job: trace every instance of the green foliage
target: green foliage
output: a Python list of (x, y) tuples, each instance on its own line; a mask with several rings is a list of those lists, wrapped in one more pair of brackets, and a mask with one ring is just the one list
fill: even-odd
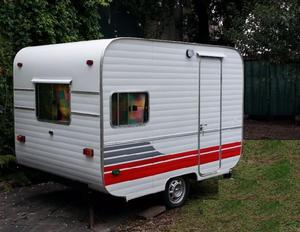
[(26, 174), (20, 171), (15, 171), (8, 174), (1, 176), (0, 177), (1, 184), (0, 187), (0, 189), (2, 184), (4, 191), (10, 192), (14, 187), (26, 186), (31, 184), (30, 178), (29, 180), (26, 175)]
[(86, 0), (88, 1), (75, 0), (0, 0), (0, 137), (0, 154), (13, 153), (14, 148), (13, 127), (13, 98), (12, 75), (12, 67), (13, 59), (18, 50), (27, 46), (83, 40), (96, 39), (103, 37), (100, 25), (100, 8), (108, 5), (110, 0)]
[(14, 52), (25, 46), (32, 45), (67, 42), (88, 39), (97, 39), (102, 37), (100, 25), (100, 20), (101, 18), (99, 13), (100, 7), (107, 3), (107, 1), (92, 0), (86, 1), (72, 1), (68, 0), (48, 1), (44, 0), (38, 1), (34, 0), (22, 1), (2, 1), (0, 8), (0, 21), (1, 35), (5, 36), (12, 43)]
[(300, 2), (296, 0), (275, 1), (265, 0), (255, 0), (251, 5), (247, 4), (241, 8), (240, 13), (234, 14), (230, 27), (225, 28), (224, 34), (226, 38), (234, 44), (246, 55), (255, 57), (260, 56), (266, 59), (276, 62), (280, 62), (284, 63), (289, 62), (300, 62), (300, 27), (299, 23), (300, 19)]
[(14, 155), (0, 155), (0, 190), (1, 192), (3, 188), (5, 192), (6, 191), (10, 191), (13, 187), (17, 186), (21, 186), (28, 185), (30, 182), (26, 175), (24, 173), (17, 169), (16, 163), (16, 159)]
[(1, 155), (0, 158), (0, 170), (6, 168), (8, 168), (11, 163), (15, 163), (16, 161), (16, 160), (15, 156), (11, 155)]
[(4, 38), (2, 34), (0, 34), (0, 154), (7, 153), (13, 153), (13, 106), (12, 83), (12, 69), (13, 51), (12, 46), (10, 42)]

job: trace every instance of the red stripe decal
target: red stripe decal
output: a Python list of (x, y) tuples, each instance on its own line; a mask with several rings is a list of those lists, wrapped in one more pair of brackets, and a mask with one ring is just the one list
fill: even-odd
[(221, 158), (223, 159), (228, 158), (235, 156), (236, 156), (236, 154), (240, 155), (241, 153), (241, 147), (235, 147), (237, 148), (232, 148), (227, 150), (223, 150), (221, 154)]
[[(132, 168), (127, 170), (121, 170), (120, 175), (116, 176), (112, 175), (112, 173), (108, 173), (104, 174), (105, 185), (109, 185), (123, 182), (137, 179), (149, 176), (160, 174), (166, 172), (173, 171), (178, 169), (185, 168), (198, 165), (198, 161), (197, 150), (185, 152), (175, 154), (167, 155), (161, 157), (151, 158), (146, 160), (136, 161), (126, 163), (107, 167), (104, 168), (104, 172), (108, 172), (117, 169)], [(205, 152), (216, 151), (211, 153), (200, 155), (200, 164), (205, 164), (211, 162), (217, 161), (219, 158), (219, 152), (215, 150), (219, 149), (219, 146), (213, 146), (215, 147), (204, 148), (199, 151), (203, 153)], [(234, 148), (223, 150), (222, 153), (222, 159), (228, 158), (240, 155), (241, 147), (234, 147), (242, 144), (238, 142), (236, 143), (230, 143), (233, 145), (228, 144), (222, 145), (222, 148), (227, 148), (232, 147)], [(179, 160), (169, 160), (174, 158), (182, 158)], [(161, 163), (156, 163), (154, 162), (166, 161)], [(138, 167), (146, 164), (147, 166)]]
[(233, 142), (235, 143), (224, 144), (223, 143), (222, 148), (227, 148), (236, 146), (240, 146), (241, 144), (241, 142)]
[(182, 157), (194, 154), (197, 154), (197, 150), (193, 150), (193, 151), (184, 152), (175, 154), (165, 155), (160, 157), (156, 157), (148, 159), (137, 161), (130, 162), (122, 164), (105, 167), (104, 168), (104, 172), (111, 171), (115, 169), (121, 169), (126, 168), (143, 165), (156, 162)]

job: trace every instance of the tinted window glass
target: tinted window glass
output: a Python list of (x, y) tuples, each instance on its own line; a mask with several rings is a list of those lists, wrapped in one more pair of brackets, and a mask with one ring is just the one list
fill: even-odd
[(36, 83), (36, 114), (38, 119), (41, 120), (57, 123), (70, 123), (70, 90), (69, 85), (65, 84), (52, 84)]
[(132, 125), (143, 124), (148, 121), (148, 93), (114, 93), (112, 96), (112, 117), (111, 121), (113, 126)]

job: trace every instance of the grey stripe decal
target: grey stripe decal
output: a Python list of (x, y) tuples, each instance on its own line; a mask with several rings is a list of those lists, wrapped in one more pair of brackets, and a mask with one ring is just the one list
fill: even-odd
[(122, 145), (116, 145), (108, 146), (104, 147), (104, 151), (109, 151), (121, 149), (128, 148), (133, 148), (139, 146), (150, 145), (150, 142), (139, 142), (141, 143), (137, 143)]
[(113, 146), (104, 148), (104, 165), (107, 165), (120, 163), (129, 161), (133, 161), (154, 157), (159, 155), (163, 155), (163, 154), (155, 150), (155, 149), (151, 144), (150, 142), (139, 142), (141, 143), (136, 143), (123, 145)]
[(135, 156), (129, 156), (121, 157), (116, 159), (104, 160), (104, 165), (116, 164), (118, 163), (130, 161), (135, 161), (146, 158), (154, 157), (160, 155), (162, 155), (163, 154), (157, 151), (153, 151), (155, 152), (147, 153)]
[(112, 151), (108, 153), (109, 152), (105, 152), (104, 157), (107, 158), (117, 156), (125, 155), (129, 155), (137, 153), (151, 151), (155, 151), (155, 150), (152, 146), (148, 146), (146, 147), (142, 147), (129, 149), (123, 150)]

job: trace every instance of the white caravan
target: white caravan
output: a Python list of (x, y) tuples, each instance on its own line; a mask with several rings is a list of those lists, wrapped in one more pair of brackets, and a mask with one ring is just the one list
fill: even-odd
[(188, 193), (188, 179), (192, 178), (199, 181), (228, 173), (240, 160), (242, 141), (243, 107), (243, 62), (239, 53), (232, 48), (207, 45), (128, 38), (116, 38), (42, 46), (28, 47), (18, 51), (14, 61), (14, 94), (16, 153), (18, 163), (30, 167), (38, 169), (87, 184), (90, 188), (129, 200), (149, 194), (163, 191), (167, 205), (173, 207), (182, 205)]

